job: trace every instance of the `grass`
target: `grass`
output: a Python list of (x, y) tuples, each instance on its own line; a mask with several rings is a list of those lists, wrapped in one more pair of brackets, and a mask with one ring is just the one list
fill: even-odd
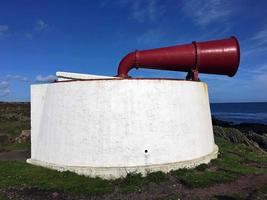
[(13, 162), (0, 162), (0, 188), (6, 188), (14, 186), (23, 187), (32, 187), (37, 188), (42, 190), (53, 191), (61, 191), (73, 193), (92, 194), (111, 192), (112, 188), (112, 182), (110, 181), (103, 180), (99, 178), (89, 178), (84, 176), (80, 176), (70, 172), (59, 172), (31, 165), (25, 163), (12, 161)]
[[(234, 144), (227, 141), (221, 138), (216, 138), (216, 142), (219, 146), (220, 152), (218, 159), (212, 160), (210, 165), (200, 165), (194, 169), (183, 169), (177, 170), (170, 172), (174, 175), (184, 184), (192, 188), (197, 187), (205, 187), (219, 183), (225, 183), (234, 181), (237, 178), (242, 175), (251, 174), (258, 174), (267, 173), (267, 168), (262, 168), (250, 165), (252, 164), (267, 165), (267, 155), (257, 151), (242, 144)], [(209, 169), (216, 169), (212, 170)]]
[(27, 163), (11, 161), (12, 162), (0, 161), (0, 188), (5, 188), (17, 186), (18, 187), (32, 187), (47, 191), (57, 191), (74, 193), (81, 194), (101, 194), (105, 193), (110, 192), (114, 189), (114, 185), (118, 185), (121, 192), (130, 192), (135, 190), (139, 187), (150, 182), (158, 183), (166, 180), (166, 175), (161, 172), (150, 173), (147, 177), (142, 177), (141, 174), (130, 174), (124, 179), (118, 179), (114, 181), (103, 180), (99, 178), (90, 178), (83, 176), (81, 176), (71, 172), (59, 172), (52, 170), (27, 164)]
[[(267, 173), (267, 155), (243, 144), (235, 144), (227, 141), (221, 138), (216, 137), (216, 143), (218, 144), (220, 153), (218, 159), (212, 160), (210, 164), (204, 164), (200, 165), (194, 169), (185, 169), (175, 170), (167, 174), (160, 172), (149, 173), (146, 177), (142, 177), (141, 174), (130, 174), (125, 178), (112, 181), (103, 180), (99, 178), (90, 178), (69, 172), (59, 172), (52, 170), (27, 164), (22, 162), (16, 162), (0, 161), (0, 190), (10, 187), (31, 187), (46, 191), (68, 192), (69, 193), (91, 195), (109, 193), (116, 191), (123, 193), (127, 193), (140, 190), (142, 186), (150, 184), (160, 184), (169, 181), (170, 177), (187, 186), (192, 188), (207, 187), (215, 184), (232, 182), (242, 175), (253, 174), (260, 174)], [(9, 134), (11, 138), (16, 137), (23, 130), (30, 129), (30, 113), (29, 104), (18, 104), (0, 103), (0, 132)], [(21, 144), (7, 144), (0, 146), (0, 149), (10, 150), (8, 151), (30, 149), (30, 144), (26, 143)], [(254, 191), (253, 197), (262, 196), (267, 194), (267, 187)], [(231, 197), (224, 196), (222, 197), (215, 197), (212, 199), (239, 199), (236, 197)], [(0, 199), (6, 199), (0, 193)], [(168, 197), (167, 199), (173, 199)]]
[(17, 136), (21, 133), (22, 130), (30, 129), (30, 104), (28, 103), (6, 103), (0, 102), (0, 133), (4, 133), (7, 134), (13, 138)]
[(0, 193), (0, 200), (9, 200), (9, 198), (8, 198), (4, 196), (3, 197)]
[(182, 170), (177, 170), (172, 172), (173, 176), (174, 175), (185, 185), (193, 188), (198, 187), (205, 187), (218, 183), (225, 183), (233, 181), (237, 176), (233, 174), (228, 173), (223, 171), (218, 171), (212, 172), (214, 171), (197, 172), (194, 170), (186, 170), (180, 169)]
[(267, 186), (265, 186), (256, 190), (251, 194), (249, 198), (252, 199), (258, 200), (265, 199), (266, 199), (267, 195)]
[[(26, 187), (34, 187), (43, 190), (84, 194), (100, 194), (113, 192), (115, 187), (117, 187), (119, 192), (126, 193), (136, 191), (145, 185), (152, 183), (157, 184), (168, 181), (168, 176), (161, 172), (150, 173), (147, 177), (142, 177), (141, 174), (130, 174), (125, 178), (112, 181), (103, 180), (99, 178), (89, 178), (84, 176), (80, 176), (70, 172), (59, 172), (40, 167), (35, 166), (20, 162), (2, 162), (0, 164), (0, 188), (7, 188), (11, 186)], [(226, 141), (220, 138), (216, 138), (216, 141), (220, 149), (220, 154), (218, 159), (214, 160), (208, 165), (203, 164), (194, 169), (182, 169), (173, 171), (169, 174), (173, 176), (181, 182), (186, 185), (193, 188), (198, 187), (205, 187), (219, 183), (225, 183), (233, 181), (240, 176), (246, 174), (252, 174), (267, 173), (267, 169), (248, 165), (251, 163), (267, 164), (267, 156), (241, 144), (234, 144)], [(18, 148), (16, 145), (8, 147), (11, 149)]]
[(31, 147), (30, 143), (8, 143), (10, 144), (5, 144), (0, 146), (0, 149), (7, 151), (20, 150), (30, 150), (30, 145)]
[(237, 193), (229, 195), (216, 195), (213, 197), (208, 199), (211, 200), (243, 200), (245, 199), (262, 200), (266, 199), (267, 193), (267, 187), (265, 186), (257, 189), (252, 192), (253, 193), (248, 194), (244, 193)]
[(145, 177), (144, 177), (140, 174), (128, 174), (126, 178), (122, 179), (118, 179), (114, 181), (115, 184), (119, 186), (119, 190), (123, 193), (133, 192), (134, 191), (138, 190), (141, 186), (146, 185), (150, 183), (154, 183), (158, 184), (162, 182), (167, 181), (167, 176), (165, 173), (161, 172), (155, 172), (151, 173), (147, 173), (149, 174)]
[(3, 133), (7, 134), (12, 138), (16, 137), (17, 136), (21, 133), (22, 130), (29, 130), (30, 128), (30, 121), (23, 121), (25, 122), (17, 121), (13, 121), (1, 122), (0, 120), (0, 132)]

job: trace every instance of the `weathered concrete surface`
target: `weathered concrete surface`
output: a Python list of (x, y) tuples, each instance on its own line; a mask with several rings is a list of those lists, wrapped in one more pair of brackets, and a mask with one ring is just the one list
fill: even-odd
[(31, 88), (32, 146), (30, 163), (60, 169), (68, 169), (83, 174), (107, 178), (124, 176), (128, 170), (141, 172), (158, 170), (167, 171), (181, 167), (191, 167), (202, 163), (206, 163), (212, 158), (216, 158), (217, 148), (214, 143), (207, 87), (205, 83), (198, 82), (170, 80), (152, 80), (148, 79), (140, 80), (120, 80), (112, 79), (110, 80), (98, 80), (62, 82), (51, 84), (33, 85)]
[(217, 158), (218, 151), (218, 147), (216, 144), (213, 151), (209, 154), (205, 156), (192, 160), (183, 161), (171, 163), (167, 163), (158, 165), (136, 166), (128, 167), (106, 167), (74, 166), (67, 166), (54, 164), (41, 161), (33, 159), (27, 159), (28, 163), (61, 171), (69, 171), (74, 172), (78, 174), (93, 177), (100, 177), (104, 179), (114, 179), (118, 178), (125, 177), (130, 173), (140, 173), (144, 175), (148, 173), (154, 172), (161, 171), (166, 173), (171, 171), (182, 168), (193, 168), (201, 164), (206, 163), (206, 164), (210, 162), (210, 160)]

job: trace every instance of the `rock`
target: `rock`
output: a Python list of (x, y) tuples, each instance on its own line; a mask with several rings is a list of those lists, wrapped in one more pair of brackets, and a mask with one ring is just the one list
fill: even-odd
[(267, 133), (267, 126), (266, 124), (254, 123), (245, 123), (235, 124), (231, 122), (224, 121), (217, 119), (213, 116), (212, 117), (212, 124), (216, 126), (231, 128), (234, 128), (239, 130), (243, 133), (249, 133), (247, 132), (252, 131), (258, 134), (262, 135)]
[(259, 150), (260, 151), (265, 152), (263, 147), (265, 147), (265, 142), (261, 140), (265, 137), (253, 132), (253, 134), (251, 133), (249, 137), (248, 134), (246, 134), (242, 132), (237, 129), (233, 128), (229, 128), (217, 126), (213, 126), (214, 135), (217, 136), (224, 138), (224, 139), (234, 143), (242, 143), (248, 146), (253, 147)]
[(9, 137), (7, 134), (4, 134), (0, 133), (0, 145), (6, 144), (9, 143), (10, 138)]
[(226, 127), (230, 127), (230, 126), (234, 124), (232, 122), (228, 122), (217, 119), (213, 116), (212, 117), (212, 124), (218, 126)]
[(227, 128), (218, 126), (214, 126), (213, 128), (214, 134), (225, 139), (234, 143), (244, 143), (248, 145), (250, 142), (248, 138), (241, 132), (237, 129), (231, 128)]
[(22, 130), (21, 134), (17, 137), (15, 138), (15, 142), (17, 143), (21, 143), (30, 142), (31, 134), (31, 130)]
[(267, 137), (266, 137), (264, 133), (264, 135), (260, 135), (252, 131), (249, 131), (247, 135), (247, 138), (254, 141), (255, 142), (263, 149), (266, 151), (267, 151)]
[(52, 194), (52, 198), (55, 199), (57, 199), (59, 197), (59, 193), (57, 192), (53, 192)]
[(256, 133), (261, 135), (267, 132), (267, 125), (263, 124), (253, 123), (243, 123), (235, 125), (233, 127), (238, 129), (242, 131), (242, 132), (246, 132), (249, 133), (247, 132), (252, 131)]

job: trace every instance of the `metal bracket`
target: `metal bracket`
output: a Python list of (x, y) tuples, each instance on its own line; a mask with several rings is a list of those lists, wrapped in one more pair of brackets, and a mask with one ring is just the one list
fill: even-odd
[(187, 75), (186, 78), (186, 80), (196, 81), (200, 81), (199, 77), (198, 76), (198, 70), (196, 69), (190, 69), (190, 70)]

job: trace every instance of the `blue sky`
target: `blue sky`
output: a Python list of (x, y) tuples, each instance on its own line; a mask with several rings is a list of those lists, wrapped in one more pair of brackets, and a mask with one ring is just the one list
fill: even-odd
[[(267, 101), (267, 1), (228, 0), (224, 1), (216, 0), (107, 0), (92, 1), (86, 0), (46, 1), (36, 0), (1, 0), (0, 5), (0, 101), (30, 101), (30, 85), (49, 81), (54, 78), (56, 71), (65, 71), (115, 76), (117, 67), (120, 60), (125, 54), (136, 49), (140, 50), (186, 43), (190, 43), (194, 40), (201, 41), (224, 38), (234, 35), (239, 39), (241, 50), (241, 62), (237, 74), (232, 79), (226, 76), (210, 75), (200, 75), (201, 80), (208, 83), (211, 102), (234, 102)], [(163, 77), (182, 78), (186, 75), (180, 72), (176, 72), (138, 69), (130, 71), (130, 75), (134, 77)]]

